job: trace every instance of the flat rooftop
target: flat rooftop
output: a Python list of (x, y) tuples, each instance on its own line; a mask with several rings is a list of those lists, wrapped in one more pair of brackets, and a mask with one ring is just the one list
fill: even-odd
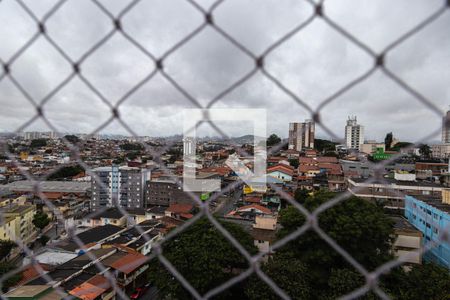
[[(91, 187), (91, 182), (62, 181), (40, 181), (39, 185), (42, 192), (51, 192), (74, 193), (86, 193)], [(21, 181), (16, 181), (4, 186), (10, 191), (21, 192), (34, 192), (34, 187), (33, 182), (29, 180), (25, 180)]]
[(389, 217), (393, 222), (394, 220), (394, 229), (406, 231), (416, 232), (420, 232), (420, 231), (416, 229), (413, 225), (408, 222), (408, 220), (403, 217), (399, 216), (389, 216)]
[(421, 195), (412, 195), (410, 196), (425, 203), (442, 211), (448, 213), (450, 213), (450, 205), (448, 204), (442, 203), (442, 197), (431, 196)]
[(376, 184), (392, 185), (405, 186), (416, 186), (429, 187), (444, 188), (440, 185), (432, 182), (424, 181), (401, 181), (391, 178), (383, 178), (383, 180), (379, 179), (377, 179), (369, 183), (370, 182), (366, 182), (372, 179), (370, 178), (352, 178), (351, 180), (355, 182), (355, 183), (359, 183)]

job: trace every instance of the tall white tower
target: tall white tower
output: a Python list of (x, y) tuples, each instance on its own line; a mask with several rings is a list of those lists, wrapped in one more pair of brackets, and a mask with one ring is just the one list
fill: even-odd
[(364, 143), (364, 127), (361, 125), (357, 124), (357, 120), (356, 116), (350, 117), (349, 115), (347, 122), (347, 124), (345, 128), (345, 136), (346, 144), (347, 148), (356, 150), (360, 151), (360, 145)]

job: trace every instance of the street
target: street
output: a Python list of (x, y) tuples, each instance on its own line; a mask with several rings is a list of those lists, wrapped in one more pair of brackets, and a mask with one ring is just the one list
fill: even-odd
[(224, 197), (218, 198), (222, 200), (217, 207), (215, 211), (218, 215), (223, 216), (224, 216), (234, 209), (236, 205), (235, 205), (239, 200), (242, 194), (242, 190), (243, 189), (239, 188), (235, 190), (234, 189), (234, 193), (232, 197)]

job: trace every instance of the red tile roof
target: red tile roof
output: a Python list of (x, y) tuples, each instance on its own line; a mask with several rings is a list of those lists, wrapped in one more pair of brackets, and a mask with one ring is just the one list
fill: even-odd
[(315, 165), (300, 165), (298, 169), (300, 173), (305, 173), (311, 171), (320, 171), (319, 167)]
[(165, 210), (172, 213), (179, 214), (185, 213), (186, 214), (190, 213), (193, 209), (194, 208), (192, 204), (184, 204), (174, 203), (176, 204), (172, 204)]
[(199, 170), (199, 172), (214, 173), (216, 173), (220, 175), (220, 176), (224, 176), (228, 175), (231, 171), (231, 169), (227, 167), (212, 167), (210, 168), (204, 168)]
[(94, 300), (108, 290), (111, 286), (108, 280), (104, 276), (100, 275), (96, 275), (89, 280), (74, 288), (68, 293), (80, 299), (87, 300)]
[(269, 173), (277, 171), (282, 172), (291, 176), (294, 174), (294, 168), (290, 166), (282, 164), (278, 164), (274, 166), (268, 168), (267, 171)]
[(256, 204), (250, 204), (252, 205), (248, 205), (240, 207), (236, 210), (241, 211), (249, 209), (252, 209), (259, 210), (264, 213), (269, 214), (273, 213), (271, 211), (271, 210), (263, 206)]
[(245, 196), (243, 200), (245, 201), (243, 202), (257, 203), (261, 203), (262, 198), (257, 196)]
[(44, 272), (51, 270), (51, 266), (46, 264), (40, 263), (36, 264), (38, 265), (30, 264), (22, 271), (22, 278), (17, 284), (17, 286), (23, 285), (25, 283), (31, 280), (40, 276), (41, 274), (38, 270), (39, 267), (37, 265), (41, 267)]
[(118, 270), (126, 274), (128, 274), (140, 267), (147, 262), (148, 262), (148, 257), (137, 252), (131, 252), (129, 253), (123, 257), (113, 262), (110, 266), (112, 268), (116, 270)]
[(317, 159), (316, 159), (318, 163), (327, 163), (338, 164), (338, 159), (335, 157), (329, 157), (323, 156), (325, 157), (317, 157)]

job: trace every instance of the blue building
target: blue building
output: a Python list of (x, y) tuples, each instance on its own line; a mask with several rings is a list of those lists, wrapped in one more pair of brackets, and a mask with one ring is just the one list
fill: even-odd
[[(424, 236), (423, 240), (425, 244), (432, 242), (439, 242), (440, 235), (446, 230), (450, 232), (450, 205), (442, 203), (441, 199), (434, 198), (423, 196), (411, 196), (407, 195), (405, 198), (405, 216), (412, 225), (422, 232)], [(433, 248), (425, 253), (423, 257), (425, 261), (430, 261), (442, 265), (450, 270), (450, 242), (443, 242), (438, 246)]]

